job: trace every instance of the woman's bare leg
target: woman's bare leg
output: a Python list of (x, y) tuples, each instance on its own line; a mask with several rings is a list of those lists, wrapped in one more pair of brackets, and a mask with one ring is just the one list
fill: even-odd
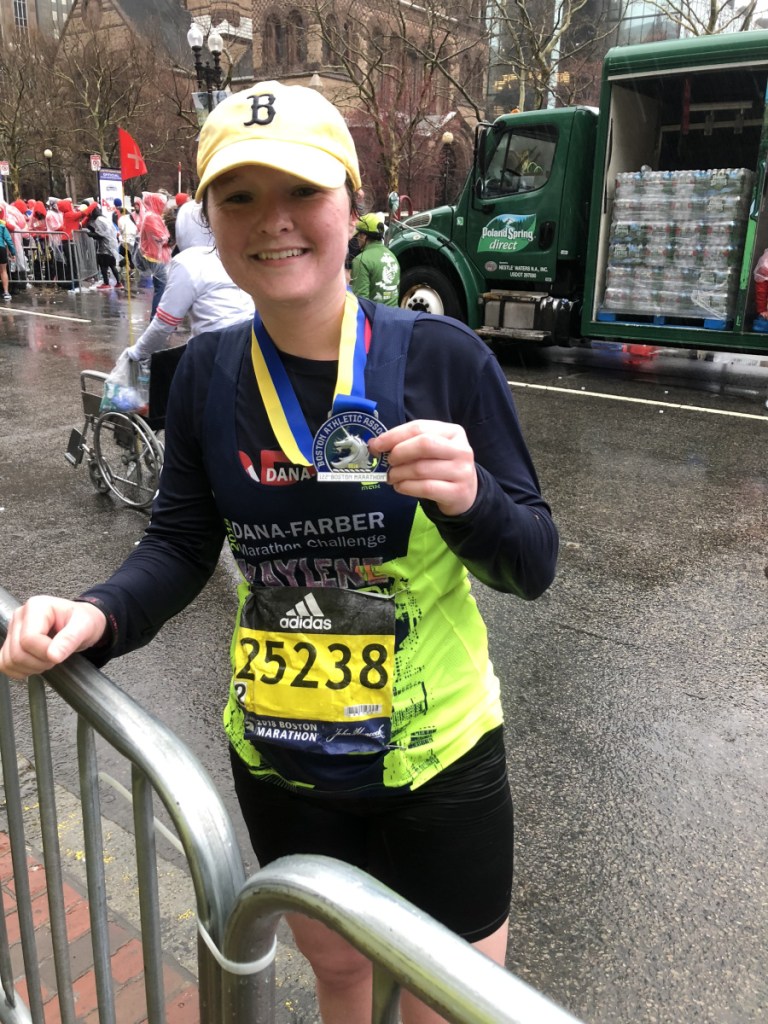
[(315, 974), (318, 1003), (324, 1024), (370, 1024), (372, 1008), (372, 969), (369, 960), (355, 949), (340, 936), (322, 923), (298, 914), (287, 914), (286, 919), (292, 931), (299, 949), (308, 960)]
[[(286, 918), (293, 933), (298, 947), (307, 958), (315, 973), (318, 1001), (323, 1024), (369, 1024), (372, 1010), (372, 970), (370, 962), (340, 936), (321, 923), (297, 914), (288, 914)], [(410, 993), (403, 990), (401, 997), (401, 1011), (403, 1024), (445, 1024), (445, 1019)], [(509, 922), (505, 922), (495, 933), (472, 945), (492, 960), (504, 966)]]

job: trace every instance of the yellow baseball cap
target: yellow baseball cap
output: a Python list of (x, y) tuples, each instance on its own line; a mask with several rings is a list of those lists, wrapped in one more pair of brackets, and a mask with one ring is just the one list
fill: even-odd
[(209, 184), (222, 174), (242, 166), (257, 165), (281, 170), (324, 188), (339, 188), (349, 176), (355, 191), (361, 187), (359, 165), (353, 141), (347, 125), (338, 109), (315, 90), (300, 86), (287, 86), (275, 81), (266, 81), (232, 95), (217, 105), (207, 117), (200, 134), (197, 157), (197, 171), (200, 181), (195, 196), (199, 202)]

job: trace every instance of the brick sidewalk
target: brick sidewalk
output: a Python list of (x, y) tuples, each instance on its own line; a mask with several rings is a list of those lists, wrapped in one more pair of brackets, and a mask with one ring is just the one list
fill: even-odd
[[(88, 900), (80, 888), (65, 877), (63, 889), (75, 1009), (78, 1024), (99, 1024), (91, 942)], [(110, 914), (109, 937), (117, 1024), (145, 1024), (147, 1016), (143, 977), (142, 947), (139, 932), (131, 926), (116, 920)], [(60, 1024), (60, 1019), (48, 908), (45, 872), (41, 861), (28, 855), (27, 863), (46, 1024)], [(26, 981), (24, 972), (9, 839), (8, 834), (0, 833), (0, 882), (16, 988), (24, 1001), (28, 1003)], [(167, 1024), (200, 1024), (196, 980), (185, 968), (168, 958), (164, 964), (164, 977)]]

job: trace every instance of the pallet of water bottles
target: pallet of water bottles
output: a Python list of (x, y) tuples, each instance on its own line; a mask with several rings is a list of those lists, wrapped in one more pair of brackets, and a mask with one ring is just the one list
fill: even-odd
[(725, 169), (720, 170), (660, 171), (645, 170), (618, 175), (608, 244), (605, 289), (597, 319), (604, 321), (691, 327), (724, 330), (732, 325), (738, 291), (742, 253), (755, 176), (748, 169)]
[(717, 269), (715, 265), (687, 266), (673, 262), (639, 265), (628, 263), (615, 263), (607, 268), (604, 300), (597, 319), (609, 322), (625, 322), (675, 326), (700, 326), (719, 331), (730, 328), (739, 287), (740, 267), (733, 265)]

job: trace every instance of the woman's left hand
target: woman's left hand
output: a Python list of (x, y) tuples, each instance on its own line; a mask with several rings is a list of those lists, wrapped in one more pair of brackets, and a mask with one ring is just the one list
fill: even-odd
[(371, 453), (388, 453), (389, 467), (387, 479), (398, 493), (435, 502), (443, 515), (454, 516), (467, 512), (476, 499), (478, 485), (474, 454), (463, 428), (455, 424), (429, 420), (415, 420), (394, 428), (368, 442)]

